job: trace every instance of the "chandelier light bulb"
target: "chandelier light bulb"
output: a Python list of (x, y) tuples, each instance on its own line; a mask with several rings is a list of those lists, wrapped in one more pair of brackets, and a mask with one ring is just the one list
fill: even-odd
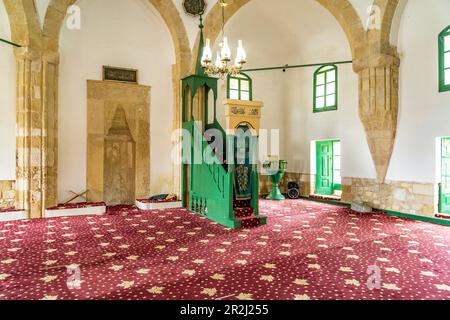
[(221, 68), (222, 66), (222, 62), (221, 57), (219, 52), (217, 52), (217, 55), (215, 65), (217, 68)]
[(206, 39), (206, 44), (203, 50), (202, 63), (204, 66), (212, 61), (212, 52), (210, 43), (210, 39)]
[(235, 61), (235, 65), (237, 66), (241, 66), (246, 63), (246, 54), (245, 49), (244, 49), (242, 40), (239, 40), (238, 43), (237, 53)]
[(229, 62), (231, 59), (231, 50), (228, 43), (228, 38), (226, 37), (224, 37), (223, 42), (223, 44), (221, 52), (221, 57), (222, 61), (227, 62)]
[[(237, 54), (234, 61), (234, 64), (230, 63), (232, 60), (231, 50), (226, 36), (224, 31), (225, 27), (225, 8), (227, 5), (226, 0), (220, 0), (219, 3), (222, 8), (222, 42), (220, 43), (215, 62), (213, 62), (213, 57), (210, 39), (206, 39), (206, 41), (201, 58), (201, 63), (204, 73), (209, 76), (217, 77), (222, 79), (226, 76), (236, 76), (240, 74), (244, 64), (247, 62), (247, 57), (245, 49), (244, 49), (242, 40), (238, 40)], [(202, 29), (202, 24), (200, 26)]]

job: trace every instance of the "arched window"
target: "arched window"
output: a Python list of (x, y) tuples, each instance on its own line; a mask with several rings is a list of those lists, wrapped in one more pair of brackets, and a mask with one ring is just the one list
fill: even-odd
[(337, 71), (337, 67), (334, 65), (326, 65), (319, 68), (314, 74), (314, 112), (321, 112), (328, 111), (337, 110), (338, 93), (337, 80), (338, 76)]
[(242, 73), (236, 76), (228, 76), (227, 81), (227, 98), (230, 99), (239, 100), (252, 101), (252, 79), (247, 75)]
[(450, 91), (450, 25), (440, 33), (439, 38), (439, 91), (442, 92), (446, 91)]

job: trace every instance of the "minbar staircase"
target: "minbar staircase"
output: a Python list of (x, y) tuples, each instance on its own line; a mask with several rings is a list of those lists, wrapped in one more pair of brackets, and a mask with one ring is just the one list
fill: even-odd
[(240, 221), (240, 225), (242, 229), (253, 228), (265, 224), (267, 218), (260, 216), (255, 216), (255, 210), (251, 206), (251, 200), (234, 200), (233, 207), (236, 220)]
[[(266, 224), (266, 217), (259, 215), (258, 200), (258, 175), (255, 169), (252, 181), (254, 188), (252, 199), (241, 201), (236, 200), (234, 194), (234, 187), (233, 183), (234, 175), (233, 165), (224, 164), (219, 160), (214, 149), (210, 145), (199, 127), (194, 121), (183, 123), (183, 127), (191, 133), (193, 140), (192, 159), (201, 159), (201, 163), (191, 162), (190, 173), (191, 178), (189, 192), (189, 200), (188, 204), (184, 201), (189, 210), (233, 229), (242, 229), (251, 228)], [(234, 139), (234, 136), (228, 135), (226, 140)]]

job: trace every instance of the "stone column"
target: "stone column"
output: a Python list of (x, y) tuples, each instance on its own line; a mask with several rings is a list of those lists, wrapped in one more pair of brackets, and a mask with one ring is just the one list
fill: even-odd
[[(181, 101), (181, 73), (179, 64), (172, 65), (172, 79), (174, 102), (173, 127), (172, 125), (174, 131), (182, 128), (181, 109), (182, 102)], [(172, 178), (173, 193), (179, 196), (181, 200), (181, 165), (172, 162)], [(175, 147), (181, 144), (182, 140), (181, 135), (172, 140), (172, 156), (175, 156)], [(181, 148), (178, 153), (181, 157)], [(176, 159), (171, 159), (173, 162)]]
[(397, 127), (398, 107), (398, 81), (400, 60), (395, 56), (380, 55), (369, 59), (368, 65), (358, 69), (359, 79), (359, 116), (364, 126), (368, 143), (377, 173), (377, 180), (382, 183), (385, 180), (391, 157), (395, 140)]
[[(57, 134), (57, 112), (55, 108), (57, 100), (52, 92), (56, 92), (57, 82), (55, 78), (57, 67), (50, 67), (39, 50), (28, 47), (17, 48), (15, 52), (17, 64), (17, 83), (16, 156), (16, 207), (25, 210), (29, 218), (41, 218), (46, 207), (56, 204), (56, 166), (54, 154), (56, 149), (55, 138)], [(47, 107), (50, 103), (52, 106), (51, 110)], [(46, 162), (51, 163), (50, 170)], [(51, 131), (51, 139), (48, 138)]]
[(46, 135), (44, 141), (44, 147), (46, 174), (44, 175), (43, 188), (45, 203), (46, 208), (54, 206), (58, 204), (57, 193), (57, 182), (58, 150), (58, 99), (59, 77), (59, 54), (51, 52), (43, 55), (43, 83), (42, 87), (43, 91), (43, 108), (44, 112), (43, 131)]

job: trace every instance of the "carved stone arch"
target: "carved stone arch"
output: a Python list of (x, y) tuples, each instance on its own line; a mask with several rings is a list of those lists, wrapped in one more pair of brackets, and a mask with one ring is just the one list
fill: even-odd
[(352, 53), (352, 57), (355, 63), (367, 54), (366, 50), (365, 42), (367, 39), (367, 34), (364, 29), (363, 24), (352, 4), (347, 0), (315, 0), (319, 3), (333, 15), (336, 19), (345, 33), (347, 37)]
[[(175, 50), (176, 62), (179, 67), (180, 76), (184, 76), (188, 74), (191, 57), (191, 53), (187, 33), (178, 11), (172, 1), (162, 0), (148, 0), (160, 14), (165, 22), (171, 34)], [(59, 45), (59, 34), (69, 6), (74, 4), (78, 0), (51, 0), (46, 13), (43, 31), (46, 48), (53, 51), (58, 51)]]
[(399, 38), (400, 26), (402, 18), (408, 4), (408, 0), (397, 0), (397, 3), (398, 2), (396, 6), (395, 11), (392, 15), (390, 29), (390, 37), (389, 35), (391, 45), (397, 48), (399, 43)]
[(370, 55), (387, 55), (396, 56), (396, 48), (392, 46), (390, 42), (391, 30), (392, 24), (396, 10), (399, 4), (399, 0), (374, 0), (374, 6), (376, 6), (380, 9), (381, 17), (380, 16), (381, 28), (379, 29), (373, 29), (368, 32), (370, 44)]
[[(343, 29), (349, 42), (353, 58), (355, 60), (361, 59), (366, 53), (365, 40), (367, 39), (367, 35), (363, 27), (363, 25), (356, 11), (348, 0), (315, 0), (331, 13), (336, 19)], [(214, 43), (221, 31), (221, 6), (217, 3), (209, 13), (205, 20), (204, 35)], [(226, 9), (225, 14), (225, 22), (228, 22), (230, 18), (234, 16), (242, 7), (252, 0), (228, 0), (229, 4)], [(194, 53), (198, 52), (199, 36), (198, 34), (193, 51)], [(195, 66), (196, 62), (193, 54), (194, 58), (191, 65), (191, 72), (195, 71)]]
[[(365, 129), (367, 141), (369, 146), (379, 182), (384, 182), (392, 153), (396, 135), (398, 108), (398, 78), (399, 60), (395, 48), (391, 46), (389, 41), (392, 22), (399, 0), (375, 0), (374, 4), (380, 8), (381, 16), (381, 29), (365, 31), (362, 22), (352, 4), (347, 0), (316, 0), (335, 17), (345, 32), (351, 48), (353, 61), (353, 70), (359, 74), (359, 115)], [(220, 33), (221, 27), (221, 8), (217, 3), (205, 19), (205, 36), (214, 42)], [(225, 20), (228, 21), (237, 11), (252, 0), (229, 0), (229, 5), (225, 13)], [(198, 35), (193, 53), (198, 51), (199, 36)], [(191, 71), (195, 70), (195, 60), (191, 65)]]
[(27, 47), (31, 46), (37, 48), (41, 48), (41, 31), (39, 17), (33, 0), (4, 0), (4, 4), (9, 17), (11, 31), (12, 41), (21, 45), (22, 46)]
[[(175, 51), (176, 63), (172, 66), (173, 104), (173, 128), (177, 129), (181, 127), (181, 101), (180, 92), (181, 88), (180, 83), (181, 78), (188, 75), (191, 62), (191, 50), (187, 33), (179, 12), (172, 1), (166, 0), (148, 0), (149, 4), (153, 6), (160, 14), (164, 21), (171, 35)], [(59, 38), (60, 32), (68, 7), (76, 2), (76, 0), (51, 0), (46, 13), (43, 32), (45, 47), (48, 51), (55, 52), (59, 52)], [(175, 193), (179, 188), (179, 169), (174, 164), (172, 177)], [(177, 140), (172, 143), (176, 144)]]

